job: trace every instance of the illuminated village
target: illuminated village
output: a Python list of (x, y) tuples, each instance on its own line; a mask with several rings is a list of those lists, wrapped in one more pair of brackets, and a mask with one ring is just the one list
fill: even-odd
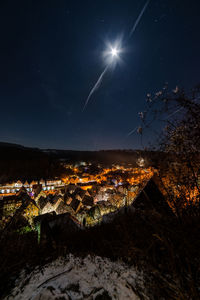
[(64, 214), (69, 216), (80, 226), (91, 226), (103, 221), (103, 216), (116, 211), (120, 208), (128, 206), (133, 202), (139, 192), (154, 174), (153, 168), (143, 168), (143, 159), (139, 159), (137, 168), (129, 166), (117, 165), (113, 165), (109, 168), (102, 167), (101, 164), (97, 166), (90, 163), (82, 162), (76, 165), (68, 164), (64, 164), (67, 175), (65, 177), (52, 180), (42, 180), (22, 183), (21, 181), (0, 186), (0, 197), (1, 229), (5, 228), (12, 219), (12, 223), (16, 219), (24, 218), (26, 226), (34, 227), (34, 220), (40, 217), (50, 215), (54, 216)]

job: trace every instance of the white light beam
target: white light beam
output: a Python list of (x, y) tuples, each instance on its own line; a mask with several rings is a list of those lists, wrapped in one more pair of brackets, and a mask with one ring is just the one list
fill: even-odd
[(150, 1), (151, 0), (148, 0), (141, 11), (133, 26), (130, 32), (129, 37), (130, 38), (134, 32), (143, 15)]
[(103, 78), (108, 68), (108, 64), (107, 66), (101, 74), (98, 79), (94, 86), (91, 90), (87, 98), (83, 108), (83, 112), (85, 110), (91, 97), (96, 90), (98, 89), (101, 84)]

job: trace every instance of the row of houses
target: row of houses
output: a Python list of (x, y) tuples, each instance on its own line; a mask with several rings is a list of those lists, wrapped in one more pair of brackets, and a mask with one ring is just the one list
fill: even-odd
[(0, 195), (3, 194), (13, 194), (19, 192), (22, 187), (25, 187), (28, 192), (32, 192), (35, 186), (39, 184), (43, 187), (42, 188), (44, 191), (53, 190), (55, 189), (55, 187), (63, 186), (64, 185), (61, 180), (46, 180), (41, 179), (40, 181), (33, 181), (29, 183), (26, 180), (25, 184), (20, 181), (18, 181), (14, 183), (9, 183), (2, 185), (0, 185)]
[[(152, 214), (157, 218), (162, 218), (162, 214), (167, 215), (170, 217), (173, 217), (173, 212), (172, 212), (163, 195), (160, 191), (155, 180), (151, 178), (139, 193), (132, 203), (129, 205), (121, 208), (117, 210), (116, 209), (112, 210), (108, 209), (108, 203), (104, 201), (105, 209), (104, 213), (101, 216), (101, 212), (99, 209), (100, 203), (92, 207), (89, 211), (95, 215), (96, 214), (100, 220), (104, 223), (109, 223), (113, 222), (119, 218), (117, 217), (126, 217), (126, 213), (131, 213), (133, 217), (137, 212), (138, 209), (144, 211), (144, 215), (148, 213), (150, 217)], [(57, 216), (54, 211), (53, 213), (47, 213), (38, 217), (34, 219), (35, 224), (37, 224), (39, 234), (38, 235), (40, 241), (47, 243), (56, 242), (71, 240), (70, 236), (77, 233), (84, 229), (84, 225), (75, 218), (69, 213), (64, 213)], [(96, 224), (95, 222), (92, 224)]]
[(134, 199), (131, 204), (119, 207), (112, 204), (108, 201), (102, 201), (94, 202), (94, 195), (98, 193), (101, 189), (101, 187), (96, 188), (96, 190), (90, 190), (86, 191), (77, 186), (69, 185), (53, 195), (52, 194), (46, 195), (43, 190), (38, 193), (34, 200), (28, 195), (24, 187), (20, 191), (14, 198), (7, 199), (7, 203), (14, 201), (19, 204), (9, 217), (6, 223), (6, 230), (3, 231), (4, 236), (7, 231), (20, 225), (28, 223), (37, 228), (39, 240), (40, 240), (41, 232), (45, 233), (45, 238), (50, 237), (54, 239), (58, 239), (61, 236), (65, 237), (84, 228), (86, 226), (94, 225), (100, 222), (111, 222), (120, 214), (124, 214), (127, 210), (132, 211), (139, 209), (145, 210), (156, 211), (160, 214), (165, 213), (172, 213), (164, 197), (158, 188), (157, 183), (151, 178)]
[[(26, 203), (26, 208), (23, 215), (31, 224), (33, 217), (53, 212), (57, 215), (68, 213), (78, 219), (82, 223), (90, 225), (100, 221), (103, 215), (124, 206), (130, 205), (136, 196), (138, 191), (138, 185), (132, 185), (126, 182), (124, 183), (117, 184), (113, 182), (105, 183), (94, 183), (90, 186), (84, 185), (74, 185), (76, 184), (62, 185), (61, 180), (47, 181), (41, 180), (38, 184), (36, 181), (29, 184), (25, 182), (23, 185), (19, 180), (16, 184), (17, 191), (15, 195), (6, 196), (0, 202), (0, 224), (2, 219), (6, 223), (24, 203), (24, 198), (25, 194), (29, 195), (31, 205), (27, 205), (28, 201)], [(50, 193), (46, 193), (45, 184), (49, 184), (52, 189), (56, 186), (56, 188)], [(30, 186), (32, 191), (30, 194)]]

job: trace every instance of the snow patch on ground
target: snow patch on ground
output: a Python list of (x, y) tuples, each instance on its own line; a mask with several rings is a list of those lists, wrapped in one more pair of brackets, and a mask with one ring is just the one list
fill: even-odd
[(143, 288), (143, 284), (142, 275), (137, 272), (134, 267), (130, 267), (121, 262), (112, 262), (108, 259), (96, 256), (94, 257), (88, 256), (84, 258), (78, 258), (70, 255), (66, 258), (60, 258), (42, 268), (38, 267), (30, 274), (25, 274), (25, 271), (21, 272), (19, 278), (16, 282), (16, 286), (12, 291), (10, 295), (5, 298), (7, 300), (15, 299), (16, 300), (28, 299), (33, 300), (61, 299), (65, 300), (76, 300), (85, 299), (98, 300), (102, 299), (106, 300), (113, 299), (125, 299), (138, 300), (139, 298), (134, 291), (140, 286), (140, 293), (144, 295), (142, 292)]

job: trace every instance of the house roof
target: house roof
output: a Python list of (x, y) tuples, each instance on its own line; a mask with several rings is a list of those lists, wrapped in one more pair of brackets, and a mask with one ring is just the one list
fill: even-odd
[(92, 206), (94, 204), (94, 200), (93, 197), (85, 195), (83, 199), (82, 198), (82, 203), (87, 206)]
[(48, 199), (42, 196), (38, 199), (37, 204), (40, 209), (43, 209), (47, 203), (48, 201)]
[(75, 198), (73, 198), (70, 204), (70, 205), (73, 209), (74, 211), (78, 211), (77, 210), (79, 207), (81, 203), (80, 201)]
[(56, 213), (58, 214), (62, 214), (68, 212), (68, 210), (69, 206), (64, 203), (64, 201), (61, 201), (57, 208), (56, 209)]
[(132, 204), (135, 208), (143, 208), (141, 209), (153, 208), (160, 212), (163, 211), (167, 212), (172, 213), (172, 212), (164, 196), (160, 190), (158, 186), (159, 180), (156, 175), (148, 181), (144, 187), (140, 192), (136, 198), (134, 200)]

